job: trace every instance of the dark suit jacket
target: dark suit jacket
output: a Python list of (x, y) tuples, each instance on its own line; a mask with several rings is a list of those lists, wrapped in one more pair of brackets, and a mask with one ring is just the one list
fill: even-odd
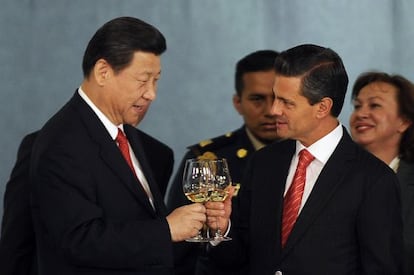
[[(244, 125), (238, 129), (232, 132), (189, 146), (187, 152), (183, 158), (175, 176), (169, 188), (167, 200), (167, 206), (170, 211), (180, 206), (191, 203), (183, 194), (182, 184), (182, 180), (185, 161), (188, 159), (200, 157), (211, 158), (217, 157), (227, 159), (232, 178), (233, 184), (239, 184), (248, 161), (253, 154), (255, 150), (253, 145), (248, 137)], [(175, 263), (177, 275), (194, 275), (197, 268), (197, 275), (206, 274), (212, 274), (217, 275), (224, 274), (228, 275), (240, 273), (232, 272), (239, 269), (233, 266), (230, 270), (221, 270), (206, 258), (206, 249), (205, 244), (199, 244), (182, 242), (175, 244)]]
[(237, 264), (237, 261), (249, 260), (251, 267), (250, 274), (270, 275), (281, 269), (283, 275), (366, 274), (399, 274), (400, 263), (402, 255), (402, 225), (400, 211), (398, 184), (395, 174), (388, 166), (355, 144), (345, 130), (343, 137), (321, 172), (310, 195), (299, 216), (283, 250), (281, 246), (281, 227), (283, 199), (285, 184), (291, 160), (295, 150), (295, 142), (290, 140), (270, 145), (256, 153), (253, 157), (242, 185), (240, 204), (240, 219), (234, 223), (230, 235), (234, 237), (233, 241), (221, 243), (211, 254), (217, 261), (227, 258), (225, 264)]
[(54, 116), (42, 128), (34, 145), (31, 162), (31, 178), (33, 186), (33, 216), (38, 244), (39, 274), (45, 275), (68, 274), (171, 274), (173, 267), (172, 244), (169, 227), (165, 217), (167, 211), (156, 181), (163, 179), (168, 181), (173, 163), (173, 153), (169, 147), (131, 126), (124, 125), (124, 129), (132, 148), (142, 167), (154, 198), (155, 212), (151, 207), (145, 192), (134, 176), (116, 144), (96, 115), (76, 92), (71, 100)]
[(414, 163), (411, 163), (401, 160), (397, 173), (397, 176), (399, 180), (401, 191), (401, 197), (402, 211), (404, 230), (404, 257), (405, 261), (404, 268), (404, 275), (410, 275), (414, 274)]
[(24, 136), (18, 151), (16, 164), (13, 169), (9, 180), (6, 185), (6, 190), (4, 196), (4, 207), (0, 245), (0, 274), (5, 275), (33, 275), (37, 274), (37, 270), (35, 253), (36, 245), (30, 207), (30, 201), (29, 168), (32, 145), (36, 137), (37, 132)]

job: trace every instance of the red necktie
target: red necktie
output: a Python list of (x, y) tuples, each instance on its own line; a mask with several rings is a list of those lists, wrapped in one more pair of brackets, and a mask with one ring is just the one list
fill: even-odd
[(127, 138), (120, 128), (118, 128), (118, 133), (116, 139), (116, 143), (117, 141), (120, 150), (123, 156), (136, 177), (135, 171), (130, 155), (129, 151), (129, 147)]
[(314, 156), (312, 156), (305, 148), (299, 152), (299, 161), (293, 178), (292, 183), (287, 192), (284, 199), (283, 211), (282, 222), (282, 246), (283, 248), (296, 221), (298, 215), (304, 189), (306, 178), (306, 169), (309, 164), (314, 160)]
[(141, 183), (141, 182), (137, 176), (137, 175), (132, 162), (129, 150), (129, 147), (127, 138), (121, 129), (118, 128), (118, 133), (116, 139), (117, 144), (118, 142), (118, 146), (124, 158), (128, 164), (138, 182), (139, 182), (145, 192), (146, 193), (151, 204), (154, 209), (153, 198), (151, 193), (145, 185)]

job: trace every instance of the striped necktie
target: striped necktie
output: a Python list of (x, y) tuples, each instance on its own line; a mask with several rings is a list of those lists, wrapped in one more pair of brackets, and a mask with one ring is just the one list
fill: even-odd
[(305, 149), (304, 149), (299, 152), (299, 160), (294, 176), (292, 183), (287, 192), (284, 198), (283, 206), (282, 225), (282, 236), (281, 240), (282, 244), (282, 247), (284, 247), (287, 240), (297, 219), (302, 199), (306, 178), (306, 169), (309, 164), (316, 158)]

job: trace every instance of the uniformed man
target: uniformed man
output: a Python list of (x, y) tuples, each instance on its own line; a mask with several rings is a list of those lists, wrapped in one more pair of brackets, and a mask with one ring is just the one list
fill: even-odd
[[(240, 184), (244, 169), (250, 156), (256, 151), (277, 139), (275, 117), (270, 114), (270, 110), (274, 97), (272, 90), (275, 73), (273, 67), (277, 52), (270, 50), (260, 50), (243, 57), (236, 65), (235, 84), (236, 93), (233, 97), (233, 104), (238, 113), (243, 117), (244, 125), (236, 130), (215, 138), (203, 141), (189, 147), (173, 180), (170, 185), (166, 200), (168, 209), (174, 209), (179, 206), (189, 203), (182, 190), (182, 177), (185, 160), (192, 158), (203, 158), (208, 159), (223, 158), (227, 159), (233, 183), (236, 187), (236, 195)], [(222, 270), (212, 264), (204, 254), (205, 246), (198, 244), (181, 243), (176, 249), (176, 274), (182, 275), (187, 274), (240, 274), (238, 268), (231, 270)], [(233, 198), (233, 205), (238, 202)], [(233, 215), (235, 211), (236, 207), (233, 207)]]

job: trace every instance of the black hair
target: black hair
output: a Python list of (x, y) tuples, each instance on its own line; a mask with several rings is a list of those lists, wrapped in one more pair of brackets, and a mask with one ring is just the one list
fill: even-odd
[(88, 77), (96, 63), (100, 59), (105, 59), (111, 66), (116, 73), (128, 66), (133, 58), (133, 54), (137, 51), (152, 53), (160, 56), (166, 49), (166, 42), (165, 38), (161, 32), (153, 26), (139, 19), (131, 17), (119, 17), (108, 22), (98, 29), (89, 42), (84, 54), (82, 65), (83, 73), (84, 77)]
[(303, 44), (280, 53), (275, 62), (275, 66), (276, 74), (291, 77), (301, 77), (301, 92), (308, 100), (311, 105), (315, 104), (321, 101), (325, 97), (332, 98), (333, 104), (331, 111), (331, 116), (338, 117), (342, 109), (347, 89), (348, 81), (348, 77), (345, 68), (341, 59), (337, 53), (330, 49), (310, 44)]
[(244, 88), (244, 84), (243, 77), (245, 73), (264, 71), (269, 71), (274, 69), (274, 62), (279, 53), (275, 51), (271, 50), (260, 50), (249, 54), (244, 57), (238, 61), (236, 65), (235, 80), (235, 89), (238, 96), (240, 96)]

